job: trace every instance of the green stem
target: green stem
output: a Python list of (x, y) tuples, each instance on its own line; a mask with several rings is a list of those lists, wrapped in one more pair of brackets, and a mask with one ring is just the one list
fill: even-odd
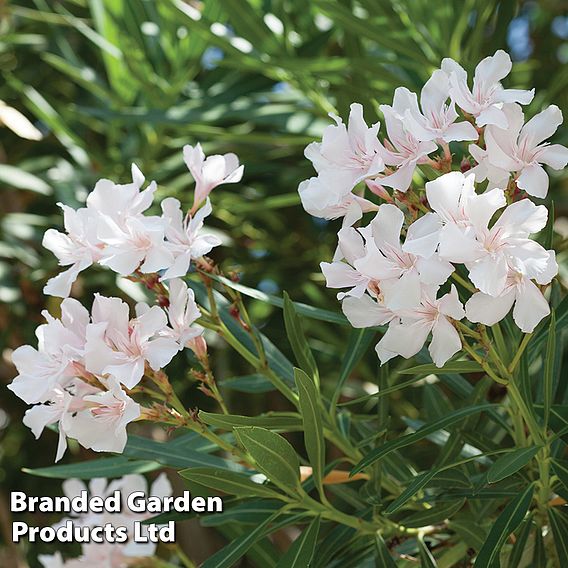
[(527, 334), (525, 334), (523, 339), (517, 350), (508, 370), (512, 374), (515, 369), (520, 361), (521, 358), (532, 336), (532, 332)]

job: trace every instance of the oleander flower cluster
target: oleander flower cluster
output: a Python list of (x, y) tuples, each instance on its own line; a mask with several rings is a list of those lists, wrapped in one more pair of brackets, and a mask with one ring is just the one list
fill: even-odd
[[(361, 104), (352, 104), (347, 126), (338, 116), (324, 131), (322, 141), (311, 143), (304, 151), (318, 175), (302, 182), (298, 189), (305, 211), (323, 219), (343, 218), (333, 261), (320, 263), (328, 287), (338, 289), (343, 311), (354, 327), (389, 326), (375, 349), (382, 364), (399, 354), (407, 359), (417, 354), (431, 335), (428, 349), (435, 364), (440, 367), (463, 348), (459, 328), (461, 320), (492, 326), (503, 319), (512, 309), (514, 322), (525, 333), (530, 333), (551, 310), (543, 293), (558, 271), (554, 251), (546, 249), (533, 238), (548, 224), (548, 208), (534, 203), (530, 197), (543, 198), (547, 195), (549, 179), (543, 164), (558, 171), (568, 164), (568, 148), (547, 142), (562, 122), (562, 112), (552, 104), (525, 123), (522, 106), (531, 103), (535, 92), (504, 88), (500, 82), (511, 72), (511, 60), (505, 51), (498, 51), (478, 64), (471, 87), (465, 70), (452, 59), (445, 59), (417, 95), (402, 87), (396, 89), (392, 105), (380, 105), (386, 128), (386, 137), (379, 139), (380, 124), (366, 125)], [(460, 297), (454, 284), (467, 275), (466, 287), (474, 292), (467, 298)], [(453, 153), (466, 143), (463, 158), (454, 168)], [(413, 180), (431, 179), (413, 188)], [(370, 221), (362, 220), (365, 214), (372, 214)]]
[[(210, 192), (221, 183), (233, 183), (241, 179), (243, 170), (234, 154), (205, 157), (201, 147), (184, 147), (184, 157), (196, 184), (192, 209), (185, 215), (178, 199), (166, 198), (161, 203), (162, 216), (145, 214), (152, 204), (157, 185), (153, 181), (143, 191), (144, 177), (136, 166), (132, 167), (132, 184), (119, 185), (107, 180), (100, 180), (87, 198), (86, 207), (75, 210), (63, 204), (65, 234), (50, 228), (46, 233), (43, 242), (67, 269), (48, 281), (44, 292), (63, 298), (60, 318), (55, 318), (46, 311), (42, 314), (47, 322), (36, 329), (38, 346), (23, 345), (13, 352), (12, 359), (19, 373), (9, 387), (20, 399), (33, 406), (25, 413), (24, 422), (38, 439), (46, 427), (56, 425), (60, 436), (55, 461), (60, 460), (66, 450), (68, 438), (76, 439), (83, 447), (99, 452), (123, 452), (127, 438), (126, 429), (129, 423), (144, 418), (144, 408), (132, 398), (143, 378), (153, 378), (185, 347), (203, 354), (202, 328), (195, 323), (201, 314), (193, 292), (183, 280), (193, 263), (221, 243), (218, 238), (204, 231), (204, 219), (211, 213)], [(94, 263), (106, 266), (121, 275), (137, 280), (158, 291), (158, 305), (137, 303), (132, 314), (129, 305), (119, 298), (96, 294), (90, 311), (77, 300), (69, 297), (72, 285), (79, 273)]]
[[(73, 568), (77, 566), (103, 566), (109, 568), (120, 568), (139, 565), (143, 560), (154, 556), (157, 544), (150, 541), (146, 543), (137, 542), (130, 538), (125, 542), (106, 542), (102, 543), (92, 542), (87, 538), (81, 544), (81, 553), (77, 558), (64, 559), (59, 551), (52, 555), (40, 555), (39, 560), (44, 568)], [(118, 489), (124, 501), (128, 495), (136, 491), (142, 491), (145, 495), (160, 498), (172, 496), (172, 487), (166, 475), (162, 473), (157, 477), (148, 490), (148, 483), (143, 475), (131, 474), (109, 482), (106, 478), (96, 478), (91, 480), (88, 486), (81, 480), (72, 478), (65, 480), (62, 485), (64, 495), (71, 500), (86, 490), (91, 497), (97, 496), (104, 499), (112, 495)], [(143, 521), (151, 517), (152, 513), (133, 513), (123, 501), (122, 512), (112, 513), (107, 512), (78, 514), (71, 519), (63, 519), (53, 527), (56, 528), (65, 525), (67, 520), (71, 520), (74, 526), (88, 528), (103, 527), (108, 524), (114, 527), (125, 527), (130, 536), (134, 531), (134, 523)]]

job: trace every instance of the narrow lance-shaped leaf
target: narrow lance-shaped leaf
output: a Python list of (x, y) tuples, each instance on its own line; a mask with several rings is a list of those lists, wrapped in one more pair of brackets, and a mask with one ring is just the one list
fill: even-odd
[(499, 557), (500, 552), (508, 537), (513, 533), (523, 520), (529, 508), (532, 498), (534, 489), (534, 485), (530, 484), (525, 490), (516, 497), (511, 500), (501, 513), (495, 522), (477, 558), (476, 563), (479, 566), (493, 566)]
[(276, 498), (280, 495), (270, 488), (255, 482), (245, 475), (239, 473), (220, 470), (213, 468), (189, 468), (179, 472), (180, 477), (228, 494), (245, 497), (250, 496), (255, 496), (267, 498)]
[(277, 564), (277, 568), (304, 568), (310, 566), (313, 558), (320, 526), (320, 517), (316, 517), (312, 522), (292, 544)]
[(304, 426), (304, 439), (307, 453), (312, 467), (314, 482), (322, 498), (325, 496), (322, 482), (325, 463), (325, 444), (321, 414), (323, 409), (320, 404), (320, 397), (319, 392), (313, 380), (309, 377), (302, 370), (295, 368), (295, 378), (299, 396), (299, 404)]
[(319, 385), (319, 375), (316, 363), (304, 333), (302, 324), (293, 303), (286, 292), (284, 292), (284, 304), (283, 309), (286, 332), (291, 346), (299, 366), (308, 376), (312, 377), (317, 385)]
[(468, 416), (495, 408), (497, 405), (489, 404), (482, 404), (463, 408), (451, 413), (443, 418), (431, 423), (425, 425), (415, 432), (388, 442), (365, 456), (352, 470), (352, 474), (355, 474), (384, 456), (396, 450), (421, 440), (433, 433), (448, 427), (462, 420)]
[(543, 385), (544, 393), (543, 399), (544, 407), (544, 415), (543, 419), (544, 423), (544, 430), (547, 430), (552, 403), (554, 384), (554, 374), (556, 342), (556, 318), (555, 311), (552, 310), (550, 322), (548, 330), (548, 334), (544, 367)]
[(396, 564), (393, 559), (391, 555), (381, 534), (377, 532), (375, 536), (375, 545), (377, 557), (377, 565), (386, 568), (396, 568)]
[(549, 512), (549, 518), (553, 533), (555, 546), (559, 561), (561, 567), (568, 566), (568, 515), (561, 511), (550, 507)]
[(490, 483), (495, 483), (504, 479), (514, 474), (522, 468), (534, 458), (540, 449), (540, 447), (536, 446), (535, 447), (521, 448), (505, 455), (496, 460), (491, 466), (487, 472), (487, 481)]
[(363, 355), (371, 343), (375, 335), (374, 331), (367, 329), (353, 329), (349, 341), (346, 352), (343, 358), (338, 381), (335, 388), (331, 403), (331, 409), (333, 413), (340, 397), (342, 388), (349, 376), (351, 372)]
[(236, 539), (212, 556), (208, 558), (202, 566), (202, 568), (231, 568), (253, 545), (256, 542), (262, 538), (268, 526), (280, 515), (280, 511), (277, 511), (263, 522), (259, 524), (252, 530), (247, 532), (242, 536)]
[(234, 429), (238, 440), (253, 459), (259, 471), (263, 473), (272, 482), (288, 493), (296, 494), (301, 491), (299, 464), (298, 456), (293, 448), (282, 436), (260, 427), (238, 427)]

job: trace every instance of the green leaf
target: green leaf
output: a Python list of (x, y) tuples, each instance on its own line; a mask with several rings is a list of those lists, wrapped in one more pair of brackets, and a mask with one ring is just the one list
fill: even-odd
[(436, 524), (451, 518), (455, 514), (462, 508), (465, 502), (465, 499), (461, 499), (456, 502), (438, 505), (426, 510), (418, 512), (403, 518), (400, 522), (403, 525), (409, 528), (418, 528), (431, 525)]
[(568, 566), (568, 515), (562, 511), (552, 507), (549, 510), (549, 518), (553, 533), (555, 546), (559, 561), (559, 565), (563, 567)]
[(551, 463), (552, 468), (555, 474), (559, 479), (559, 480), (568, 492), (568, 461), (553, 459)]
[(142, 437), (129, 435), (127, 444), (123, 452), (124, 456), (142, 459), (149, 459), (154, 460), (165, 466), (177, 468), (200, 467), (215, 467), (227, 470), (242, 470), (244, 466), (216, 456), (209, 455), (203, 451), (186, 447), (179, 447), (175, 439), (169, 442), (159, 442)]
[(219, 551), (211, 556), (202, 564), (201, 568), (232, 568), (238, 560), (253, 546), (253, 544), (262, 538), (268, 526), (280, 515), (280, 511), (277, 511), (250, 531), (246, 531), (244, 535), (236, 539)]
[(477, 566), (485, 566), (489, 567), (498, 562), (499, 555), (502, 548), (508, 538), (522, 522), (528, 510), (531, 503), (534, 489), (534, 485), (530, 484), (524, 491), (511, 500), (503, 510), (493, 525), (485, 542), (477, 557), (476, 562)]
[(29, 190), (35, 192), (46, 195), (50, 195), (52, 191), (51, 187), (44, 181), (40, 178), (20, 168), (4, 164), (0, 164), (0, 181), (6, 184), (19, 189)]
[(234, 472), (225, 471), (212, 468), (191, 468), (180, 471), (179, 475), (186, 479), (216, 490), (232, 495), (244, 497), (254, 497), (277, 498), (279, 494), (270, 488), (255, 482), (245, 475)]
[(303, 421), (305, 446), (313, 472), (313, 476), (314, 482), (321, 496), (325, 496), (322, 481), (324, 473), (325, 461), (325, 443), (321, 415), (323, 410), (320, 404), (320, 397), (319, 392), (313, 380), (304, 372), (300, 369), (295, 369), (295, 378), (299, 396), (299, 405)]
[(65, 465), (59, 465), (42, 468), (30, 469), (25, 468), (21, 471), (42, 477), (64, 479), (75, 477), (82, 479), (90, 479), (100, 477), (112, 478), (129, 474), (150, 472), (160, 468), (161, 464), (155, 461), (130, 460), (125, 457), (116, 457), (112, 458), (105, 458)]
[(480, 364), (474, 361), (450, 361), (440, 368), (433, 364), (424, 364), (405, 369), (399, 370), (398, 373), (403, 375), (424, 374), (434, 374), (436, 375), (444, 373), (455, 373), (462, 374), (483, 372), (483, 369)]
[(523, 523), (517, 535), (517, 537), (509, 557), (508, 568), (517, 568), (521, 565), (521, 561), (525, 558), (525, 550), (529, 535), (534, 526), (531, 518), (527, 517)]
[(552, 404), (554, 385), (554, 370), (556, 343), (556, 318), (555, 311), (552, 310), (548, 332), (548, 336), (545, 356), (544, 361), (543, 386), (543, 395), (544, 413), (543, 417), (544, 425), (544, 431), (546, 432), (548, 425)]
[(346, 352), (343, 358), (337, 384), (335, 388), (330, 407), (333, 412), (340, 397), (342, 388), (355, 366), (367, 350), (372, 341), (375, 336), (375, 331), (367, 329), (354, 329), (351, 333)]
[[(301, 315), (314, 319), (330, 323), (333, 323), (351, 327), (351, 325), (345, 316), (340, 313), (313, 307), (309, 305), (297, 302), (293, 302), (296, 312)], [(240, 284), (223, 277), (212, 275), (208, 276), (239, 292), (244, 295), (267, 303), (276, 307), (283, 308), (284, 304), (283, 299)]]
[(403, 506), (419, 491), (428, 484), (428, 483), (437, 473), (437, 471), (433, 469), (416, 476), (410, 484), (385, 510), (385, 514), (389, 515), (400, 509)]
[(295, 431), (302, 430), (303, 424), (300, 414), (289, 412), (272, 412), (262, 415), (253, 417), (238, 415), (230, 415), (211, 413), (200, 410), (199, 418), (206, 424), (231, 431), (234, 427), (243, 426), (257, 426), (273, 430), (290, 431)]
[(231, 390), (253, 394), (270, 392), (276, 390), (274, 386), (264, 375), (255, 374), (236, 377), (231, 377), (219, 382), (220, 386)]
[(310, 377), (312, 377), (316, 384), (319, 384), (319, 375), (316, 363), (305, 336), (302, 323), (288, 294), (285, 291), (283, 296), (284, 302), (283, 309), (286, 332), (297, 362), (300, 368)]
[(298, 457), (294, 449), (282, 436), (260, 427), (236, 427), (234, 431), (240, 443), (253, 459), (258, 470), (264, 474), (272, 482), (288, 493), (296, 494), (301, 491), (299, 465)]
[(378, 531), (375, 535), (375, 545), (377, 556), (377, 561), (378, 561), (376, 565), (382, 568), (396, 568), (396, 564), (387, 547), (381, 535)]
[(278, 563), (276, 568), (306, 568), (310, 566), (312, 561), (318, 536), (320, 524), (320, 517), (316, 517), (310, 524), (292, 544)]
[(466, 544), (478, 551), (482, 548), (484, 542), (487, 536), (487, 533), (481, 524), (477, 522), (461, 519), (454, 520), (450, 520), (448, 526), (451, 530), (455, 531)]
[(521, 469), (534, 458), (541, 448), (538, 446), (517, 449), (516, 450), (501, 457), (496, 460), (487, 471), (487, 479), (488, 483), (496, 483), (514, 474)]
[(365, 456), (352, 470), (352, 475), (367, 467), (383, 457), (394, 451), (412, 444), (425, 438), (433, 433), (451, 426), (467, 417), (477, 413), (494, 409), (497, 405), (489, 404), (482, 404), (459, 409), (436, 421), (425, 425), (415, 432), (388, 442)]
[(426, 545), (424, 541), (422, 535), (417, 539), (419, 552), (421, 563), (421, 568), (437, 568), (437, 563), (429, 549)]

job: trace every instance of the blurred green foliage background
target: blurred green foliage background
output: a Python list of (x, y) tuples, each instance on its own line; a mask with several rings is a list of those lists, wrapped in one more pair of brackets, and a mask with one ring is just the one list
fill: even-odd
[[(62, 222), (56, 202), (78, 206), (99, 177), (127, 182), (132, 161), (160, 185), (159, 198), (174, 194), (185, 205), (191, 204), (191, 179), (182, 161), (181, 146), (201, 141), (206, 153), (236, 152), (246, 167), (243, 184), (218, 188), (212, 196), (215, 212), (208, 223), (224, 234), (228, 246), (217, 250), (216, 258), (225, 268), (238, 270), (244, 284), (276, 295), (287, 289), (293, 299), (337, 310), (334, 294), (324, 288), (318, 264), (332, 255), (338, 224), (316, 221), (302, 211), (296, 191), (299, 181), (312, 175), (310, 164), (303, 157), (303, 147), (320, 136), (330, 111), (345, 116), (350, 102), (363, 103), (368, 123), (379, 119), (379, 103), (389, 103), (397, 85), (418, 91), (443, 57), (453, 57), (471, 72), (479, 60), (501, 48), (508, 50), (516, 64), (506, 86), (538, 90), (530, 115), (553, 103), (568, 111), (568, 13), (562, 0), (527, 2), (484, 0), (312, 0), (20, 0), (0, 2), (0, 100), (24, 113), (44, 135), (41, 141), (23, 140), (7, 128), (0, 127), (0, 270), (0, 381), (5, 385), (14, 377), (9, 351), (24, 343), (35, 343), (33, 332), (45, 307), (56, 311), (58, 303), (41, 295), (44, 281), (57, 271), (55, 259), (40, 246), (43, 231)], [(55, 453), (55, 435), (46, 432), (38, 443), (20, 422), (25, 408), (7, 389), (2, 391), (0, 406), (0, 528), (5, 549), (0, 558), (11, 558), (7, 536), (9, 516), (6, 503), (9, 490), (19, 488), (37, 494), (37, 479), (22, 474), (20, 468), (49, 465)], [(323, 368), (333, 374), (349, 331), (310, 320), (308, 332)], [(253, 301), (252, 314), (265, 333), (287, 354), (280, 311)], [(116, 294), (115, 274), (91, 268), (80, 280), (73, 294), (88, 299), (94, 290)], [(177, 380), (188, 406), (208, 407), (209, 403), (187, 377), (187, 365), (180, 364)], [(567, 175), (552, 176), (552, 192), (558, 219), (568, 215)], [(242, 364), (220, 346), (215, 351), (218, 378), (243, 374)], [(270, 394), (249, 396), (242, 411), (249, 413), (275, 405)], [(360, 372), (372, 378), (377, 363), (372, 352)], [(564, 249), (568, 232), (559, 221), (556, 245)], [(42, 491), (59, 492), (59, 484), (42, 481)], [(409, 393), (396, 402), (407, 407), (417, 404)], [(553, 141), (567, 144), (568, 131), (565, 127)], [(76, 459), (81, 451), (74, 447), (66, 459)], [(121, 282), (122, 291), (127, 298), (132, 292)], [(243, 396), (234, 393), (236, 407)]]

